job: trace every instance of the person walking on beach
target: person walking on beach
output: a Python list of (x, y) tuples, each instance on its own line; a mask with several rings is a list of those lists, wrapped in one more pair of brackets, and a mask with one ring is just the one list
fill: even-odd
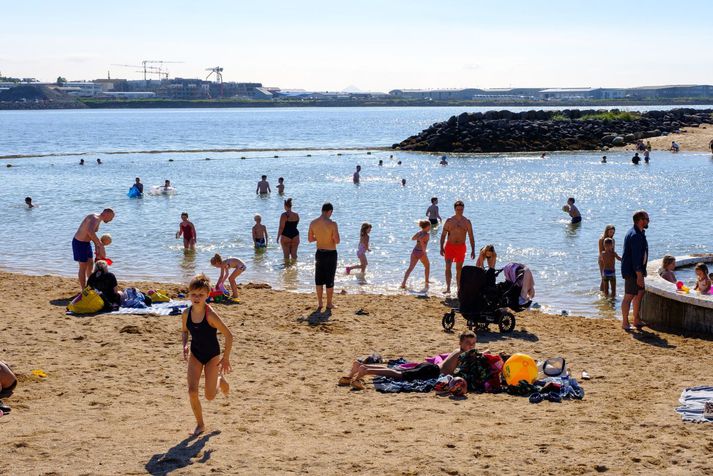
[(440, 240), (440, 253), (445, 259), (446, 268), (445, 272), (446, 284), (445, 294), (450, 294), (452, 273), (452, 263), (456, 262), (456, 285), (459, 286), (461, 272), (467, 250), (466, 242), (466, 235), (469, 239), (471, 250), (471, 259), (475, 259), (475, 246), (473, 229), (470, 220), (463, 215), (464, 209), (464, 203), (459, 200), (454, 203), (455, 214), (446, 220)]
[(317, 312), (321, 312), (323, 304), (323, 288), (326, 287), (326, 295), (327, 301), (326, 308), (328, 312), (334, 307), (332, 301), (333, 295), (334, 279), (336, 271), (338, 257), (336, 248), (340, 241), (338, 226), (331, 218), (333, 211), (333, 207), (331, 203), (327, 202), (322, 207), (321, 212), (321, 216), (311, 222), (309, 227), (308, 236), (309, 243), (316, 242), (317, 249), (315, 255), (315, 281), (318, 304)]
[(86, 216), (83, 220), (74, 236), (72, 243), (73, 256), (74, 260), (79, 263), (78, 280), (82, 291), (86, 286), (88, 277), (92, 273), (93, 259), (93, 253), (91, 243), (95, 244), (98, 256), (105, 256), (104, 246), (97, 235), (97, 232), (101, 223), (108, 223), (112, 221), (115, 215), (112, 209), (106, 208), (99, 214), (91, 214)]
[(645, 278), (647, 274), (646, 268), (648, 257), (648, 245), (645, 232), (649, 225), (649, 216), (646, 211), (641, 210), (634, 213), (633, 218), (634, 225), (627, 233), (624, 240), (623, 253), (621, 264), (621, 273), (625, 283), (625, 295), (621, 303), (622, 315), (622, 328), (627, 331), (631, 330), (628, 317), (631, 303), (633, 302), (634, 325), (638, 330), (647, 325), (640, 317), (640, 306), (645, 290)]
[(356, 166), (356, 170), (353, 175), (353, 183), (358, 185), (360, 182), (360, 175), (361, 167), (362, 166), (358, 165)]
[(261, 181), (257, 182), (256, 194), (263, 195), (265, 195), (271, 193), (271, 191), (269, 183), (267, 180), (267, 176), (266, 175), (262, 175), (261, 177)]
[(437, 226), (442, 221), (442, 217), (440, 216), (438, 204), (438, 197), (431, 197), (431, 204), (428, 208), (426, 212), (426, 216), (429, 220), (431, 227)]
[[(229, 358), (232, 349), (233, 335), (215, 311), (206, 303), (211, 291), (210, 280), (202, 274), (195, 277), (189, 284), (189, 297), (192, 305), (182, 312), (182, 334), (183, 356), (188, 363), (187, 376), (188, 390), (191, 407), (196, 419), (196, 427), (193, 433), (193, 437), (205, 432), (205, 427), (199, 395), (199, 387), (201, 374), (205, 373), (205, 398), (209, 401), (214, 399), (219, 388), (226, 397), (229, 392), (229, 385), (225, 377), (232, 369)], [(217, 338), (217, 330), (223, 335), (225, 340), (224, 356), (220, 356), (220, 345)], [(189, 348), (188, 338), (189, 333), (191, 337)]]
[(281, 245), (285, 262), (291, 259), (296, 262), (297, 256), (297, 250), (300, 242), (298, 226), (300, 218), (298, 214), (292, 211), (292, 198), (288, 198), (284, 203), (284, 211), (281, 215), (277, 235), (277, 242)]

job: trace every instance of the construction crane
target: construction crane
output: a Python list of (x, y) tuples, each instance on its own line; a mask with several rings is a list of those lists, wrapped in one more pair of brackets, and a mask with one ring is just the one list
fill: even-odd
[(135, 68), (140, 68), (135, 72), (143, 73), (145, 82), (148, 78), (147, 77), (148, 74), (155, 74), (158, 76), (159, 80), (163, 78), (168, 79), (169, 74), (168, 70), (165, 70), (160, 67), (149, 66), (145, 65), (139, 65), (117, 64), (112, 64), (112, 66), (117, 66)]
[(225, 68), (218, 66), (211, 68), (206, 68), (206, 71), (211, 71), (206, 78), (207, 81), (211, 76), (211, 75), (215, 74), (216, 79), (216, 83), (220, 85), (220, 97), (223, 98), (223, 80), (222, 73)]
[[(163, 69), (163, 64), (175, 64), (184, 63), (181, 61), (175, 61), (153, 60), (142, 60), (142, 64), (144, 76), (144, 80), (147, 80), (147, 72), (157, 72), (159, 76), (165, 75), (166, 80), (168, 77), (168, 71)], [(156, 64), (160, 66), (148, 66), (152, 64)]]

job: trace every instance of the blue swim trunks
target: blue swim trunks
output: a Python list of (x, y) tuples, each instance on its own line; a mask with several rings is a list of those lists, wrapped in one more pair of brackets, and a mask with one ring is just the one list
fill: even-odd
[(78, 240), (75, 237), (72, 242), (72, 246), (74, 261), (81, 262), (86, 262), (91, 261), (93, 257), (93, 253), (91, 245), (91, 242), (86, 242)]
[(267, 245), (264, 238), (256, 238), (255, 241), (255, 248), (266, 248)]

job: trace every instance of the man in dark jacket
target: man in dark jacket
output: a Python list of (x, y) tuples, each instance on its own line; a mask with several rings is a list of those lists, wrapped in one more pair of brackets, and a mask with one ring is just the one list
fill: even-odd
[(625, 282), (625, 295), (621, 305), (622, 313), (622, 328), (627, 331), (631, 330), (628, 318), (630, 306), (633, 300), (634, 326), (639, 330), (647, 324), (640, 319), (639, 311), (645, 288), (644, 279), (646, 275), (646, 269), (648, 258), (648, 245), (645, 232), (649, 224), (649, 217), (647, 211), (639, 210), (633, 216), (634, 226), (628, 231), (625, 237), (621, 265), (621, 273)]

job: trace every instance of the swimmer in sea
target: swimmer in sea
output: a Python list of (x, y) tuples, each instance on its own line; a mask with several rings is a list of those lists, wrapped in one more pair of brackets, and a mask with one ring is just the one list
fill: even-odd
[(601, 163), (607, 163), (607, 158), (606, 156), (602, 156)]
[(358, 165), (356, 166), (356, 170), (353, 175), (353, 183), (355, 184), (359, 184), (360, 182), (360, 175), (361, 167), (362, 166)]
[(79, 165), (84, 165), (85, 163), (84, 159), (80, 159)]
[(26, 204), (29, 209), (36, 207), (32, 204), (32, 198), (28, 196), (28, 197), (25, 198), (25, 204)]
[(464, 203), (459, 200), (454, 203), (455, 214), (446, 220), (440, 240), (440, 255), (445, 257), (446, 269), (445, 273), (446, 283), (446, 288), (445, 293), (449, 294), (451, 290), (452, 268), (452, 263), (455, 262), (456, 266), (456, 285), (459, 285), (461, 273), (467, 250), (466, 242), (466, 238), (469, 238), (471, 249), (471, 259), (475, 259), (475, 247), (474, 234), (472, 224), (463, 214), (464, 208)]
[(276, 187), (279, 195), (284, 195), (285, 186), (284, 183), (284, 179), (283, 177), (279, 177), (278, 179), (278, 183)]
[(144, 186), (139, 177), (136, 177), (135, 179), (135, 183), (132, 187), (138, 189), (136, 190), (140, 193), (138, 194), (143, 194)]
[(256, 194), (263, 195), (265, 195), (271, 193), (271, 191), (269, 183), (267, 180), (267, 176), (266, 175), (262, 175), (261, 177), (261, 181), (257, 182)]
[[(216, 289), (220, 289), (224, 284), (224, 280), (228, 279), (231, 289), (231, 299), (238, 300), (238, 292), (236, 278), (246, 270), (245, 264), (239, 259), (233, 257), (224, 259), (217, 253), (210, 260), (211, 265), (220, 269), (220, 274), (217, 282), (216, 283)], [(229, 271), (234, 268), (234, 271)]]
[(439, 213), (438, 201), (438, 197), (431, 197), (431, 204), (428, 208), (426, 212), (426, 216), (429, 220), (431, 227), (437, 226), (441, 221), (442, 223), (442, 218)]
[(254, 217), (255, 224), (252, 228), (252, 235), (255, 247), (256, 250), (265, 249), (269, 240), (267, 231), (266, 226), (261, 223), (261, 215), (257, 214)]
[(402, 187), (405, 187), (406, 185), (406, 179), (402, 179), (401, 182)]
[(446, 156), (442, 156), (440, 161), (439, 164), (443, 166), (444, 166), (448, 165), (447, 157)]
[(99, 158), (96, 159), (98, 165), (101, 165), (102, 163), (101, 159)]
[(171, 189), (172, 187), (170, 180), (165, 180), (165, 182), (162, 188), (164, 190), (162, 191), (167, 191)]
[(378, 165), (379, 166), (383, 166), (383, 160), (379, 160)]

